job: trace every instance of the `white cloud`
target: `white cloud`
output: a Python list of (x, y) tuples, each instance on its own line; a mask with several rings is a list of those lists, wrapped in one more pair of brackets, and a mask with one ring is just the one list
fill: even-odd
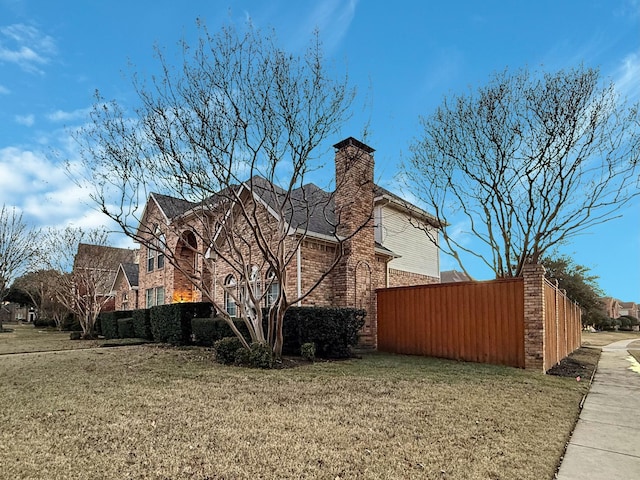
[(0, 85), (0, 94), (2, 94), (6, 95), (11, 93), (10, 90), (2, 85)]
[(30, 127), (35, 123), (35, 118), (33, 114), (28, 114), (30, 115), (16, 115), (15, 117), (15, 121), (19, 124), (24, 125)]
[(303, 25), (303, 34), (301, 38), (308, 38), (309, 33), (317, 28), (323, 41), (326, 52), (330, 52), (338, 46), (346, 34), (354, 18), (358, 0), (324, 0), (316, 3), (315, 7), (311, 12), (305, 25)]
[(640, 51), (631, 53), (624, 57), (614, 75), (614, 79), (616, 87), (619, 93), (631, 100), (638, 99), (640, 96), (640, 90), (638, 80), (640, 77)]
[(51, 199), (47, 197), (59, 191), (66, 192), (62, 195), (72, 194), (65, 189), (70, 182), (62, 165), (57, 164), (40, 152), (20, 149), (16, 147), (8, 147), (0, 149), (0, 204), (14, 205), (33, 218), (39, 223), (54, 218), (60, 218), (59, 214), (51, 216)]
[(47, 35), (42, 33), (36, 28), (32, 26), (23, 24), (15, 24), (7, 26), (0, 27), (0, 62), (14, 63), (24, 70), (31, 73), (44, 73), (41, 67), (49, 63), (52, 57), (57, 53), (57, 49), (54, 39)]
[(52, 113), (47, 115), (48, 119), (54, 122), (62, 122), (81, 119), (85, 119), (88, 115), (92, 108), (86, 108), (84, 109), (79, 109), (69, 112), (58, 110)]

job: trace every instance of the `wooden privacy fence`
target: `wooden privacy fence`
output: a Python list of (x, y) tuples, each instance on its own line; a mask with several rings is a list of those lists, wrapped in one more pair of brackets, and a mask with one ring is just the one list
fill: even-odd
[(379, 351), (430, 356), (485, 363), (498, 364), (545, 371), (580, 346), (581, 325), (580, 308), (544, 279), (544, 269), (536, 264), (525, 270), (525, 278), (390, 288), (377, 290), (377, 342)]
[(545, 281), (545, 324), (544, 328), (545, 334), (545, 340), (544, 345), (545, 371), (562, 360), (569, 353), (580, 347), (581, 343), (581, 308), (569, 299), (554, 285), (549, 282)]

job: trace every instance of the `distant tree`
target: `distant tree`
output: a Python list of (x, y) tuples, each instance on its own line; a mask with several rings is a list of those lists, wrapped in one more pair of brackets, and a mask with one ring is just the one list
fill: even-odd
[(12, 289), (22, 293), (28, 298), (29, 302), (35, 309), (35, 320), (46, 319), (54, 321), (58, 329), (62, 329), (62, 323), (65, 317), (69, 312), (68, 308), (58, 300), (58, 296), (61, 286), (64, 284), (63, 273), (52, 269), (43, 269), (32, 272), (29, 272), (16, 279), (12, 285)]
[(97, 318), (104, 305), (111, 300), (110, 293), (114, 260), (113, 251), (107, 248), (100, 251), (89, 257), (77, 255), (81, 244), (85, 244), (108, 247), (108, 232), (103, 229), (82, 230), (82, 228), (68, 227), (63, 230), (48, 230), (44, 236), (43, 243), (48, 254), (43, 260), (46, 264), (48, 270), (53, 270), (57, 278), (53, 291), (58, 302), (75, 314), (82, 328), (82, 338), (91, 338), (94, 333), (94, 326)]
[(591, 274), (589, 268), (575, 263), (571, 257), (564, 255), (542, 257), (541, 262), (546, 270), (546, 277), (552, 281), (557, 281), (559, 289), (564, 290), (569, 298), (578, 303), (583, 310), (582, 320), (584, 325), (594, 325), (601, 322), (603, 313), (603, 308), (600, 299), (604, 294), (597, 282), (599, 277)]
[(15, 278), (27, 270), (37, 246), (39, 232), (36, 230), (27, 226), (22, 219), (22, 214), (17, 212), (16, 208), (10, 208), (3, 204), (0, 208), (0, 303), (8, 292), (8, 287)]
[[(250, 348), (231, 318), (242, 318), (250, 334), (250, 341), (269, 345), (276, 356), (281, 354), (283, 342), (282, 324), (285, 312), (292, 305), (308, 296), (340, 261), (344, 245), (365, 224), (344, 228), (347, 212), (333, 212), (333, 196), (313, 186), (302, 188), (309, 172), (318, 167), (318, 148), (344, 124), (355, 93), (345, 78), (335, 80), (326, 68), (317, 35), (302, 58), (279, 49), (273, 35), (265, 35), (249, 25), (244, 35), (229, 27), (212, 35), (202, 26), (200, 43), (194, 48), (184, 45), (184, 60), (178, 71), (158, 52), (163, 72), (150, 86), (136, 84), (141, 105), (133, 114), (98, 96), (91, 124), (79, 134), (88, 184), (97, 187), (93, 197), (101, 209), (121, 226), (124, 232), (143, 246), (157, 252), (212, 303), (246, 347)], [(312, 215), (332, 226), (330, 238), (337, 246), (330, 265), (321, 270), (292, 298), (284, 287), (300, 246), (305, 241)], [(159, 225), (141, 223), (141, 208), (151, 190), (174, 197), (185, 213)], [(216, 263), (233, 272), (230, 282), (212, 284), (213, 270)], [(232, 311), (213, 294), (223, 288), (234, 307)], [(360, 189), (373, 189), (373, 182), (360, 179)], [(355, 203), (362, 197), (357, 188), (350, 192)], [(266, 322), (261, 306), (269, 304)], [(185, 263), (183, 252), (196, 258)], [(166, 243), (172, 238), (178, 238), (178, 245)], [(358, 165), (357, 157), (348, 164)]]
[[(431, 210), (442, 224), (442, 250), (455, 258), (466, 273), (464, 259), (476, 257), (492, 269), (497, 277), (520, 276), (525, 263), (538, 263), (547, 252), (593, 226), (614, 218), (619, 208), (640, 194), (637, 174), (640, 151), (640, 120), (638, 104), (628, 106), (621, 102), (612, 84), (601, 87), (598, 70), (579, 68), (540, 75), (526, 70), (497, 74), (488, 85), (468, 94), (446, 98), (433, 114), (420, 120), (424, 131), (411, 147), (412, 156), (402, 169), (408, 190)], [(469, 247), (469, 235), (480, 241)]]

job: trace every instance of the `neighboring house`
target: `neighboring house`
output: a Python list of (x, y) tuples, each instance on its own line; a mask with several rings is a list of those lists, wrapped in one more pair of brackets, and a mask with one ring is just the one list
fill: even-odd
[(136, 263), (121, 263), (116, 274), (111, 291), (114, 296), (115, 306), (115, 310), (134, 310), (139, 308), (138, 287), (139, 265)]
[(631, 316), (637, 319), (640, 319), (639, 305), (634, 302), (619, 302), (619, 316)]
[(136, 250), (80, 243), (76, 254), (73, 267), (74, 273), (78, 273), (81, 280), (79, 289), (88, 288), (94, 290), (101, 298), (102, 307), (100, 311), (112, 311), (116, 309), (115, 295), (112, 290), (121, 264), (127, 264), (136, 263), (138, 256), (138, 251)]
[(16, 303), (10, 302), (2, 302), (0, 305), (0, 323), (7, 322), (29, 321), (33, 321), (33, 312), (27, 307)]
[[(302, 306), (349, 306), (366, 309), (368, 313), (362, 335), (363, 343), (372, 346), (376, 344), (376, 310), (375, 289), (384, 287), (436, 283), (440, 281), (438, 248), (423, 232), (412, 225), (420, 222), (438, 240), (438, 224), (435, 218), (381, 187), (362, 189), (363, 182), (373, 185), (374, 173), (373, 149), (353, 138), (349, 138), (335, 145), (336, 184), (341, 186), (334, 192), (327, 192), (310, 183), (292, 192), (293, 199), (315, 199), (322, 207), (309, 218), (302, 216), (293, 206), (288, 221), (290, 235), (297, 236), (304, 229), (304, 241), (300, 244), (296, 259), (287, 273), (287, 285), (281, 286), (269, 281), (270, 271), (254, 271), (251, 282), (269, 284), (271, 288), (285, 288), (289, 298), (296, 298), (319, 278), (319, 273), (335, 258), (337, 245), (335, 238), (336, 216), (341, 218), (339, 231), (357, 232), (344, 246), (345, 253), (338, 265), (311, 294), (301, 301)], [(216, 204), (215, 196), (202, 205), (152, 192), (147, 201), (138, 232), (145, 241), (141, 242), (138, 287), (141, 294), (138, 307), (145, 308), (166, 303), (202, 301), (202, 293), (188, 280), (187, 275), (202, 273), (200, 281), (214, 285), (215, 301), (234, 316), (236, 305), (231, 297), (215, 285), (235, 285), (234, 272), (223, 262), (207, 257), (208, 243), (197, 240), (204, 238), (196, 221), (189, 228), (189, 218), (195, 217), (196, 206), (201, 213), (203, 205)], [(280, 194), (278, 188), (258, 176), (250, 180), (254, 186), (250, 194), (256, 195), (265, 207), (262, 213), (265, 222), (275, 223), (277, 219), (270, 208), (271, 196)], [(182, 265), (188, 265), (186, 274), (170, 265), (166, 258), (167, 251), (160, 245), (166, 245)], [(241, 194), (246, 186), (237, 186)], [(357, 226), (365, 224), (365, 228), (358, 230)]]
[(440, 273), (441, 283), (447, 283), (462, 282), (473, 281), (473, 279), (463, 272), (455, 270), (449, 270), (447, 271), (443, 271)]
[(606, 315), (610, 318), (616, 319), (621, 316), (620, 311), (620, 303), (617, 299), (610, 297), (601, 297), (600, 299), (602, 307)]

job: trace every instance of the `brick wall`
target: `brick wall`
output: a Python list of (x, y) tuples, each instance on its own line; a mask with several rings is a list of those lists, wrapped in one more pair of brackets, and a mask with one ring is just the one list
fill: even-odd
[(544, 289), (545, 283), (544, 276), (545, 270), (543, 266), (535, 264), (525, 265), (523, 270), (524, 284), (524, 339), (525, 369), (536, 370), (544, 372), (544, 350), (545, 328), (545, 304)]
[(350, 138), (335, 145), (336, 151), (335, 159), (336, 177), (335, 206), (336, 214), (339, 223), (338, 234), (350, 238), (344, 242), (344, 255), (335, 271), (334, 278), (334, 305), (346, 307), (364, 307), (367, 312), (367, 324), (362, 332), (361, 343), (366, 346), (375, 347), (376, 339), (374, 296), (376, 275), (375, 237), (373, 221), (374, 181), (374, 168), (373, 149), (354, 139)]
[(389, 268), (389, 287), (410, 286), (419, 285), (441, 283), (438, 278), (420, 274)]

